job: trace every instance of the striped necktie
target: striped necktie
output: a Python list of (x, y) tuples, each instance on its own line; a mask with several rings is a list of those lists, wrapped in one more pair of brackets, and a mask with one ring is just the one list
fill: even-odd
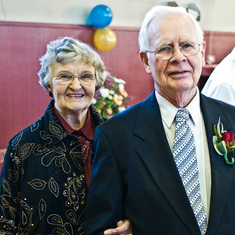
[(192, 208), (199, 227), (201, 232), (201, 234), (205, 234), (207, 229), (207, 220), (205, 210), (201, 198), (198, 166), (195, 146), (194, 139), (192, 131), (187, 122), (189, 118), (189, 113), (187, 109), (178, 109), (176, 116), (176, 127), (174, 143), (173, 148), (173, 156), (180, 175), (187, 195), (189, 199)]

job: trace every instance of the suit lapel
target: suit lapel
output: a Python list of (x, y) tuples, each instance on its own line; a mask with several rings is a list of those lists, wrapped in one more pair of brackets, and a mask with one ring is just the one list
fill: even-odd
[[(136, 126), (133, 133), (143, 140), (142, 144), (136, 150), (147, 169), (152, 176), (155, 182), (179, 217), (192, 234), (200, 234), (198, 226), (186, 194), (171, 153), (163, 127), (159, 108), (155, 96), (154, 91), (150, 97), (143, 102), (137, 119)], [(233, 131), (230, 125), (227, 121), (221, 110), (217, 109), (213, 101), (201, 95), (201, 105), (207, 136), (211, 165), (212, 183), (210, 209), (209, 221), (207, 234), (214, 234), (220, 221), (229, 191), (232, 175), (232, 170), (234, 166), (230, 166), (226, 164), (223, 157), (217, 154), (213, 147), (212, 140), (214, 133), (213, 127), (218, 121), (219, 117), (221, 117), (221, 121), (227, 131)]]
[(147, 169), (152, 176), (155, 182), (165, 196), (171, 206), (182, 221), (192, 234), (200, 234), (199, 229), (183, 185), (176, 166), (170, 149), (168, 143), (163, 126), (162, 122), (159, 108), (156, 100), (154, 92), (149, 98), (143, 102), (137, 121), (134, 133), (143, 140), (142, 144), (136, 150)]
[(231, 131), (231, 126), (226, 120), (226, 118), (220, 110), (215, 108), (215, 106), (210, 99), (206, 98), (205, 96), (201, 95), (201, 107), (205, 124), (211, 163), (211, 175), (212, 181), (211, 196), (210, 209), (208, 229), (208, 234), (215, 234), (216, 229), (220, 220), (222, 216), (224, 206), (225, 206), (227, 195), (228, 195), (231, 182), (233, 165), (232, 167), (226, 164), (223, 157), (216, 153), (213, 146), (212, 142), (212, 138), (214, 134), (213, 126), (218, 123), (219, 117), (221, 117), (221, 122), (223, 123), (224, 127), (227, 131)]

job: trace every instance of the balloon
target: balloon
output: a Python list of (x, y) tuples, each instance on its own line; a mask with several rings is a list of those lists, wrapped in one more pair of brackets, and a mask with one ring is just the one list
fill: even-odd
[(100, 5), (95, 6), (91, 11), (89, 15), (89, 18), (91, 23), (93, 27), (98, 28), (104, 28), (110, 24), (112, 20), (113, 15), (111, 10), (108, 6), (100, 4)]
[(116, 44), (117, 38), (116, 39), (116, 34), (111, 30), (107, 28), (103, 28), (105, 29), (96, 29), (95, 33), (94, 34), (94, 43), (96, 47), (100, 50), (105, 51), (111, 50)]

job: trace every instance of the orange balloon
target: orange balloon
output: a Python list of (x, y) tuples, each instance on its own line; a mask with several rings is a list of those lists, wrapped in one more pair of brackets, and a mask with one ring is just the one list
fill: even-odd
[(104, 51), (108, 51), (112, 49), (113, 49), (116, 44), (117, 40), (116, 35), (113, 31), (107, 28), (104, 28), (100, 29), (96, 29), (95, 33), (94, 34), (94, 38), (93, 38), (95, 46), (97, 47), (97, 49)]

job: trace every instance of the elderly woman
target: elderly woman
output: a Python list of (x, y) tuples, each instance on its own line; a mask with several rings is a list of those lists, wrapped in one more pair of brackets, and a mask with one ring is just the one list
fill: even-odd
[[(91, 166), (93, 154), (92, 149), (93, 136), (95, 127), (106, 120), (91, 106), (92, 99), (96, 90), (102, 85), (105, 79), (104, 74), (105, 66), (99, 55), (90, 47), (86, 44), (72, 38), (66, 37), (57, 39), (48, 45), (46, 53), (41, 59), (41, 69), (39, 73), (40, 83), (48, 92), (52, 98), (43, 117), (13, 137), (9, 143), (6, 154), (0, 180), (0, 233), (7, 234), (73, 234), (83, 234), (84, 213), (88, 188), (90, 183), (91, 175)], [(121, 221), (118, 228), (107, 231), (113, 234), (126, 233), (130, 223)]]

